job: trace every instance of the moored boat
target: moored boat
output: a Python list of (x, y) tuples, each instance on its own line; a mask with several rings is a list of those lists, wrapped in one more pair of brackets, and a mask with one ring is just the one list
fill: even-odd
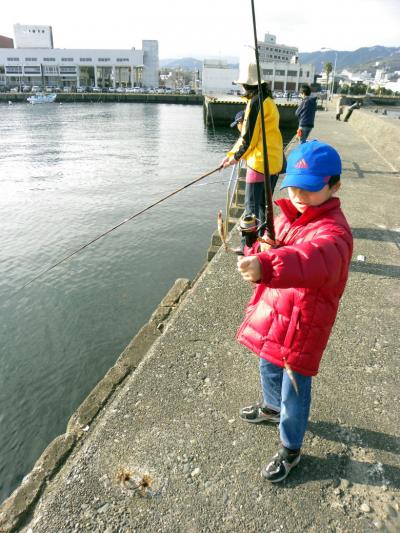
[(46, 94), (41, 93), (37, 93), (27, 98), (27, 101), (32, 104), (50, 103), (54, 102), (57, 96), (57, 94), (56, 93)]

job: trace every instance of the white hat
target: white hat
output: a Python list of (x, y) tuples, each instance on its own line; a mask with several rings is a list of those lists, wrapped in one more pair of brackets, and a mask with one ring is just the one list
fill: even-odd
[(243, 62), (241, 60), (240, 64), (239, 75), (239, 79), (233, 83), (237, 84), (256, 85), (258, 84), (257, 67), (256, 63), (252, 62), (253, 63)]

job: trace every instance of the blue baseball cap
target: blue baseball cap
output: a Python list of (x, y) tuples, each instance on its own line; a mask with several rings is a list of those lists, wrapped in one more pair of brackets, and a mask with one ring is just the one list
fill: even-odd
[(336, 150), (331, 146), (323, 142), (316, 140), (312, 140), (301, 144), (290, 153), (287, 160), (286, 174), (281, 185), (280, 189), (291, 187), (296, 187), (313, 192), (319, 191), (328, 183), (331, 176), (340, 175), (342, 169), (340, 156)]
[(235, 115), (235, 119), (234, 120), (230, 125), (231, 128), (235, 127), (237, 124), (244, 121), (244, 111), (242, 110)]

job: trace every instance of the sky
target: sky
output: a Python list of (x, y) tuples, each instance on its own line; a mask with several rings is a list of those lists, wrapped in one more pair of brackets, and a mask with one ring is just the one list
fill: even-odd
[[(47, 25), (52, 25), (55, 48), (106, 48), (117, 49), (142, 48), (142, 39), (158, 39), (160, 59), (190, 57), (202, 58), (221, 57), (239, 57), (244, 45), (254, 45), (251, 9), (251, 0), (116, 0), (104, 3), (97, 0), (72, 0), (62, 3), (52, 0), (19, 0), (15, 2), (7, 2), (2, 6), (0, 18), (0, 35), (13, 37), (13, 23)], [(268, 32), (276, 35), (278, 43), (298, 47), (300, 52), (317, 51), (324, 47), (339, 50), (354, 50), (361, 47), (379, 45), (400, 47), (400, 0), (338, 0), (329, 2), (325, 0), (254, 0), (256, 16), (258, 40), (264, 40), (264, 34)]]

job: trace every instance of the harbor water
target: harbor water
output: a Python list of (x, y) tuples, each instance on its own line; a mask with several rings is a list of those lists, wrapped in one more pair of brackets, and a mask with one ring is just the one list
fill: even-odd
[(211, 236), (216, 227), (217, 210), (225, 208), (225, 194), (229, 171), (217, 172), (199, 184), (187, 189), (103, 238), (21, 290), (22, 286), (40, 272), (103, 232), (177, 188), (218, 166), (225, 152), (237, 138), (237, 132), (228, 128), (204, 129), (201, 106), (154, 104), (89, 104), (34, 105), (22, 104), (0, 106), (0, 299), (1, 303), (0, 392), (0, 501), (7, 497), (29, 471), (48, 443), (64, 431), (69, 417), (111, 366), (130, 340), (147, 320), (177, 277), (193, 278), (204, 263)]

